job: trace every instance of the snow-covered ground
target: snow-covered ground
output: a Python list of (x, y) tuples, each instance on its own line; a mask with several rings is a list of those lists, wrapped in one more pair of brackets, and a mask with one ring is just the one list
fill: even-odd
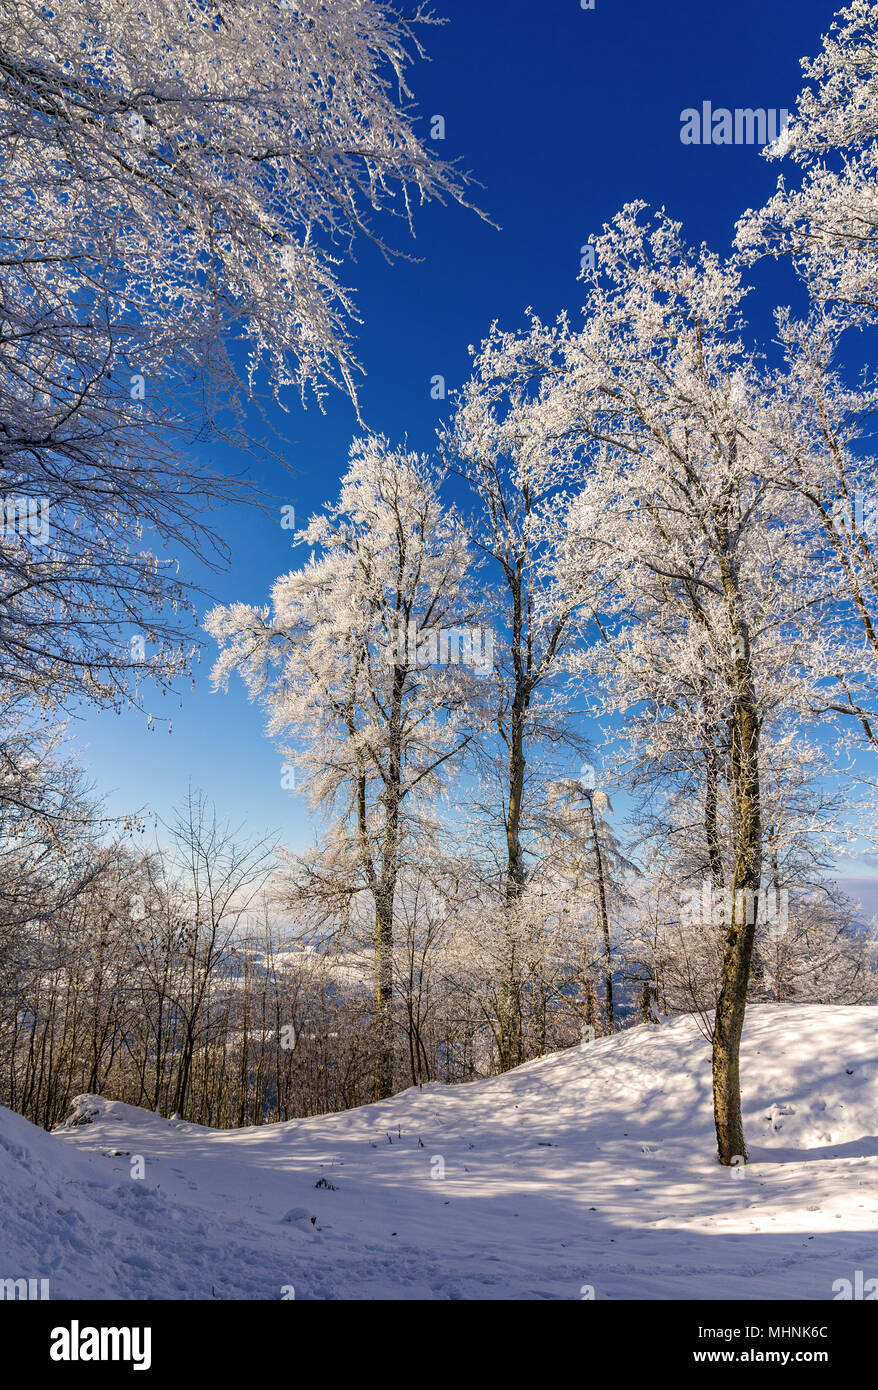
[[(297, 1299), (580, 1299), (592, 1287), (596, 1298), (832, 1299), (835, 1280), (878, 1274), (878, 1008), (759, 1006), (749, 1010), (742, 1061), (746, 1125), (753, 1160), (742, 1178), (716, 1164), (710, 1102), (710, 1048), (691, 1018), (645, 1027), (532, 1062), (502, 1077), (455, 1087), (426, 1086), (350, 1112), (258, 1128), (217, 1132), (90, 1096), (76, 1107), (94, 1119), (49, 1135), (0, 1108), (0, 1278), (49, 1278), (52, 1298), (281, 1299), (293, 1288)], [(145, 1178), (130, 1177), (137, 1155), (145, 1159)]]

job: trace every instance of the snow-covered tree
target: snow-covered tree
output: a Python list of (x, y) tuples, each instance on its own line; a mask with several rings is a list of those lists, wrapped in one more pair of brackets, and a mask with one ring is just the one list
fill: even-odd
[(789, 179), (780, 177), (776, 192), (763, 209), (747, 211), (739, 223), (738, 244), (749, 255), (790, 254), (817, 304), (836, 307), (847, 322), (872, 323), (878, 306), (878, 6), (871, 0), (855, 0), (839, 11), (817, 58), (801, 60), (806, 83), (791, 121), (776, 142), (765, 150), (770, 159), (784, 159), (794, 166)]
[[(483, 588), (485, 609), (498, 623), (493, 679), (493, 727), (500, 745), (492, 743), (481, 761), (487, 780), (498, 788), (499, 814), (505, 845), (505, 894), (510, 908), (522, 896), (527, 878), (526, 834), (529, 802), (541, 802), (540, 756), (551, 750), (582, 747), (574, 731), (574, 717), (562, 681), (569, 652), (578, 635), (578, 595), (557, 582), (554, 550), (557, 527), (550, 525), (563, 500), (571, 459), (563, 438), (553, 442), (543, 424), (539, 389), (532, 393), (527, 382), (508, 382), (499, 371), (504, 349), (489, 339), (474, 356), (473, 372), (459, 392), (454, 418), (439, 438), (443, 454), (467, 483), (472, 505), (465, 523), (473, 546), (486, 560)], [(501, 1068), (523, 1061), (520, 1008), (520, 978), (516, 963), (515, 932), (509, 931), (507, 1005), (501, 1010), (499, 1051)]]
[[(613, 925), (612, 916), (628, 899), (622, 880), (636, 869), (626, 855), (608, 818), (613, 806), (607, 793), (595, 785), (589, 769), (580, 779), (558, 780), (550, 789), (547, 811), (541, 837), (547, 859), (542, 871), (559, 883), (566, 882), (573, 905), (581, 907), (590, 901), (600, 952), (600, 968), (603, 978), (603, 1006), (605, 1031), (612, 1033), (616, 1027), (613, 975), (616, 964), (612, 945)], [(582, 975), (584, 986), (583, 1016), (586, 1024), (594, 1024), (596, 1014), (592, 981), (592, 960), (587, 956), (583, 963)]]
[(97, 332), (123, 334), (131, 362), (165, 377), (173, 365), (224, 371), (221, 388), (236, 378), (229, 347), (238, 329), (251, 344), (248, 375), (264, 360), (276, 389), (295, 383), (304, 389), (336, 376), (351, 388), (353, 365), (345, 338), (351, 303), (336, 266), (356, 235), (370, 236), (389, 252), (372, 225), (375, 213), (399, 211), (407, 219), (413, 201), (461, 194), (461, 180), (415, 132), (405, 75), (424, 10), (406, 21), (377, 0), (319, 0), (305, 8), (267, 0), (236, 0), (219, 6), (200, 0), (183, 8), (162, 0), (146, 8), (132, 0), (93, 0), (48, 11), (35, 0), (11, 0), (3, 8), (0, 80), (0, 148), (4, 185), (4, 276), (12, 307), (40, 329), (31, 345), (21, 335), (6, 349), (36, 361), (47, 345), (76, 360), (77, 342), (98, 343)]
[(714, 1023), (714, 1075), (718, 1146), (723, 1163), (744, 1152), (737, 1059), (755, 938), (755, 913), (738, 907), (759, 899), (764, 846), (759, 747), (764, 720), (806, 719), (826, 703), (819, 691), (833, 661), (853, 670), (860, 659), (856, 641), (843, 649), (820, 621), (834, 595), (835, 574), (822, 564), (805, 502), (788, 483), (792, 442), (782, 439), (774, 406), (781, 387), (744, 346), (741, 305), (746, 291), (738, 264), (686, 248), (677, 225), (664, 215), (644, 223), (640, 204), (620, 212), (596, 244), (596, 271), (589, 273), (584, 325), (574, 331), (563, 318), (551, 329), (534, 322), (520, 339), (494, 337), (505, 375), (524, 381), (539, 373), (546, 384), (543, 416), (549, 440), (564, 436), (579, 443), (582, 483), (568, 514), (561, 583), (590, 605), (596, 640), (583, 655), (583, 671), (604, 687), (595, 707), (631, 713), (636, 757), (662, 776), (693, 776), (702, 794), (705, 837), (712, 874), (723, 874), (719, 827), (720, 781), (727, 787), (731, 850), (726, 883), (736, 908), (725, 935), (723, 982)]
[(9, 0), (0, 13), (0, 262), (0, 464), (4, 481), (0, 525), (0, 652), (4, 676), (48, 701), (76, 696), (111, 705), (132, 692), (142, 675), (169, 679), (187, 669), (179, 631), (188, 601), (174, 564), (189, 550), (220, 560), (224, 553), (200, 517), (206, 505), (241, 492), (176, 451), (219, 428), (244, 443), (241, 411), (263, 375), (281, 404), (289, 388), (320, 394), (332, 380), (353, 393), (355, 366), (347, 333), (354, 306), (341, 269), (355, 237), (371, 238), (389, 256), (379, 214), (410, 216), (415, 201), (461, 197), (463, 182), (416, 133), (405, 77), (424, 12), (404, 20), (376, 0), (320, 0), (304, 8), (270, 0), (232, 0), (224, 4), (91, 0), (47, 8), (34, 0)]
[(748, 210), (739, 223), (737, 245), (745, 262), (768, 256), (791, 258), (810, 298), (807, 312), (798, 319), (785, 309), (777, 315), (788, 364), (787, 376), (776, 393), (777, 455), (785, 459), (787, 485), (811, 512), (821, 540), (821, 563), (835, 568), (839, 589), (838, 620), (841, 628), (853, 623), (861, 632), (869, 652), (860, 672), (838, 677), (827, 697), (835, 714), (847, 713), (855, 724), (854, 732), (878, 747), (873, 723), (877, 706), (875, 680), (878, 651), (878, 563), (876, 559), (875, 460), (863, 435), (875, 403), (875, 379), (869, 363), (854, 387), (837, 364), (846, 357), (849, 365), (861, 339), (847, 330), (875, 326), (878, 309), (878, 6), (870, 0), (856, 0), (839, 12), (817, 58), (801, 60), (806, 81), (792, 123), (766, 154), (787, 164), (774, 195), (762, 209)]
[(311, 520), (298, 539), (315, 547), (309, 562), (276, 582), (270, 608), (260, 610), (240, 603), (211, 611), (205, 625), (223, 648), (213, 673), (219, 687), (238, 669), (253, 696), (267, 705), (269, 734), (294, 741), (285, 752), (303, 774), (312, 805), (339, 813), (322, 850), (297, 861), (294, 875), (301, 893), (345, 905), (366, 892), (373, 911), (376, 1026), (375, 1096), (389, 1095), (393, 1082), (392, 967), (394, 903), (403, 845), (420, 807), (441, 792), (446, 772), (471, 739), (485, 653), (483, 630), (475, 627), (466, 585), (471, 556), (461, 526), (439, 497), (441, 474), (421, 456), (393, 450), (384, 438), (371, 437), (355, 442), (338, 502)]

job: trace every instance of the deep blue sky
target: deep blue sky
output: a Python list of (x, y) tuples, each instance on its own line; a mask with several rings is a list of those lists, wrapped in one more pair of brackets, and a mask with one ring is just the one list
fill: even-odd
[[(366, 371), (361, 400), (367, 426), (426, 450), (448, 405), (430, 400), (429, 379), (440, 372), (452, 386), (467, 372), (467, 345), (481, 340), (493, 320), (517, 327), (528, 304), (545, 316), (579, 306), (580, 246), (625, 202), (639, 197), (683, 220), (689, 239), (727, 250), (737, 216), (769, 195), (778, 171), (753, 147), (683, 146), (679, 113), (708, 99), (716, 106), (792, 108), (800, 85), (799, 56), (817, 52), (833, 8), (807, 0), (746, 0), (725, 7), (692, 0), (596, 0), (595, 11), (582, 10), (578, 0), (435, 0), (449, 23), (424, 33), (432, 61), (412, 68), (411, 82), (426, 131), (434, 113), (447, 120), (443, 155), (459, 159), (483, 184), (476, 198), (502, 230), (455, 206), (420, 209), (413, 245), (402, 224), (389, 229), (390, 240), (423, 260), (389, 266), (367, 245), (347, 271), (363, 318), (356, 349)], [(295, 847), (313, 836), (301, 800), (280, 789), (280, 756), (262, 734), (262, 713), (248, 704), (238, 681), (227, 697), (210, 693), (208, 648), (193, 693), (147, 700), (155, 714), (173, 714), (174, 732), (147, 732), (145, 716), (87, 713), (72, 730), (92, 776), (114, 812), (147, 806), (165, 816), (190, 782), (204, 789), (224, 813), (257, 829), (277, 829)], [(334, 495), (357, 424), (350, 404), (338, 395), (328, 401), (325, 415), (291, 398), (285, 429), (292, 475), (262, 465), (256, 476), (282, 501), (292, 501), (301, 519)], [(231, 571), (209, 581), (217, 601), (265, 602), (273, 579), (306, 558), (272, 518), (228, 508), (219, 523), (234, 552)], [(215, 464), (239, 470), (245, 461), (219, 453)]]

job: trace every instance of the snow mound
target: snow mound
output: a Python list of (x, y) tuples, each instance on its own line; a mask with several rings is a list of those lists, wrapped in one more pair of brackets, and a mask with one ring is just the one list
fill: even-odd
[(500, 1077), (450, 1088), (432, 1084), (353, 1111), (245, 1130), (215, 1131), (99, 1097), (77, 1097), (64, 1124), (51, 1135), (0, 1108), (0, 1278), (49, 1278), (52, 1298), (288, 1298), (451, 1299), (634, 1298), (832, 1298), (835, 1280), (878, 1273), (878, 1008), (783, 1005), (749, 1009), (742, 1055), (745, 1124), (752, 1161), (743, 1169), (721, 1168), (714, 1156), (709, 1043), (691, 1016), (633, 1030), (536, 1060)]

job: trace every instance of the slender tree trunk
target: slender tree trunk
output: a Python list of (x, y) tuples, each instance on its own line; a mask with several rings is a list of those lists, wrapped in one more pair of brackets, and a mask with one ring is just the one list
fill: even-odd
[(392, 1006), (393, 1000), (392, 976), (393, 954), (392, 894), (381, 893), (376, 903), (374, 1020), (375, 1060), (373, 1083), (373, 1101), (381, 1100), (393, 1095), (394, 1075), (394, 1040)]
[(716, 1009), (713, 1042), (713, 1075), (714, 1107), (719, 1161), (725, 1165), (747, 1158), (741, 1110), (739, 1056), (755, 935), (756, 906), (761, 876), (761, 821), (758, 755), (759, 733), (758, 720), (748, 676), (745, 691), (733, 708), (731, 759), (735, 846), (735, 861), (731, 921), (726, 938), (721, 990)]
[(184, 1118), (184, 1111), (188, 1098), (188, 1090), (191, 1071), (191, 1065), (194, 1049), (194, 1035), (191, 1027), (187, 1021), (176, 1092), (174, 1102), (174, 1111)]
[(710, 736), (712, 740), (710, 746), (705, 749), (706, 765), (706, 783), (704, 812), (705, 834), (712, 881), (715, 888), (723, 888), (725, 884), (725, 875), (721, 851), (721, 840), (718, 823), (719, 755), (714, 735), (717, 731), (712, 727)]
[(587, 974), (587, 964), (584, 976), (584, 984), (581, 1008), (585, 1025), (593, 1028), (596, 1022), (597, 1010), (595, 992), (591, 977)]
[(516, 1066), (523, 1060), (521, 1006), (516, 954), (516, 938), (517, 920), (515, 910), (523, 894), (526, 875), (520, 836), (526, 762), (524, 751), (524, 714), (521, 700), (517, 697), (513, 708), (509, 740), (509, 794), (506, 830), (507, 858), (505, 927), (506, 939), (505, 979), (501, 983), (498, 1025), (498, 1065), (501, 1072)]
[(605, 1015), (607, 1030), (611, 1034), (615, 1027), (610, 932), (606, 895), (605, 874), (592, 797), (590, 793), (586, 793), (586, 797), (595, 859), (595, 864), (598, 912), (604, 946), (605, 964)]
[(647, 1023), (653, 1023), (653, 1004), (656, 997), (656, 989), (654, 983), (650, 981), (644, 981), (641, 998), (641, 1013), (643, 1021)]
[(393, 916), (399, 857), (403, 769), (402, 748), (402, 706), (406, 668), (395, 667), (388, 745), (388, 765), (383, 796), (384, 806), (384, 825), (381, 872), (376, 884), (375, 985), (375, 1068), (373, 1082), (373, 1100), (385, 1099), (393, 1094), (394, 1080), (393, 977)]

